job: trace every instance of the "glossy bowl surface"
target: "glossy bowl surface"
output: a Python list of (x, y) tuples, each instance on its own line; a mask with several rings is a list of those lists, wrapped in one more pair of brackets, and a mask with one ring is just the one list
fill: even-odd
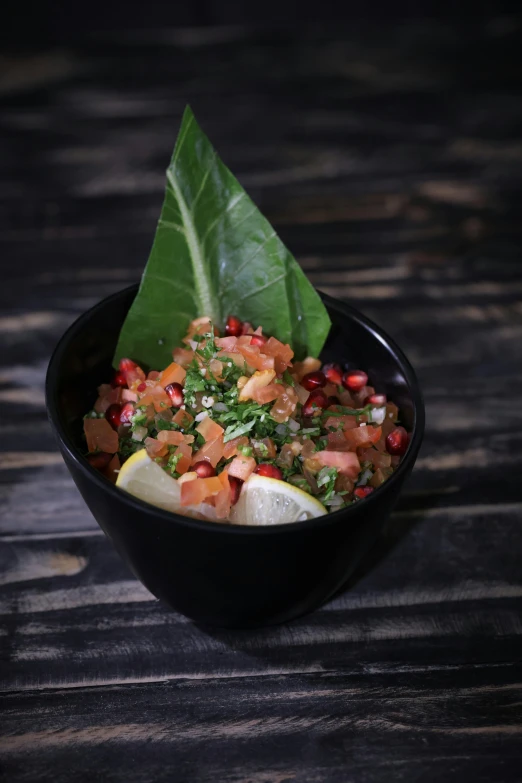
[(366, 499), (328, 516), (287, 525), (260, 527), (244, 527), (196, 520), (157, 509), (119, 490), (93, 469), (82, 455), (82, 416), (93, 406), (98, 386), (112, 376), (111, 362), (121, 325), (138, 289), (135, 285), (100, 302), (77, 320), (61, 338), (50, 361), (46, 382), (47, 405), (49, 417), (67, 467), (94, 517), (133, 572), (152, 593), (178, 611), (200, 623), (224, 627), (253, 627), (284, 622), (320, 606), (342, 586), (368, 551), (397, 500), (404, 481), (411, 472), (420, 447), (424, 428), (424, 408), (420, 389), (412, 367), (399, 347), (378, 327), (349, 305), (322, 294), (333, 324), (322, 358), (326, 361), (348, 361), (367, 372), (372, 385), (399, 406), (402, 423), (412, 434), (408, 451), (395, 473)]

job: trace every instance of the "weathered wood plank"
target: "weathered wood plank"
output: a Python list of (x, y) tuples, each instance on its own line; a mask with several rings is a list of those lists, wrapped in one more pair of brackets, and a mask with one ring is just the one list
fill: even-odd
[(102, 770), (113, 769), (117, 779), (176, 781), (286, 781), (361, 780), (392, 774), (394, 781), (460, 779), (517, 781), (522, 760), (520, 702), (522, 683), (515, 668), (507, 666), (487, 669), (471, 667), (457, 671), (406, 672), (371, 676), (322, 673), (264, 677), (261, 692), (258, 678), (166, 682), (155, 684), (45, 693), (45, 709), (38, 694), (17, 694), (3, 699), (3, 728), (0, 751), (9, 781), (36, 779), (70, 780), (72, 774), (82, 780), (92, 779)]
[(354, 586), (320, 611), (289, 626), (248, 633), (201, 630), (160, 604), (133, 578), (104, 536), (8, 540), (0, 545), (0, 563), (4, 582), (0, 604), (1, 647), (5, 651), (0, 686), (6, 690), (147, 679), (253, 674), (277, 671), (357, 670), (370, 666), (505, 661), (507, 639), (513, 653), (522, 654), (522, 625), (519, 609), (522, 593), (519, 582), (520, 527), (517, 518), (522, 506), (443, 507), (425, 512), (402, 511), (393, 518), (360, 572)]
[[(10, 58), (0, 81), (0, 246), (4, 262), (0, 292), (0, 683), (2, 690), (1, 773), (8, 781), (61, 780), (216, 780), (254, 783), (447, 780), (514, 783), (521, 778), (521, 676), (520, 507), (522, 320), (520, 258), (522, 187), (519, 76), (520, 25), (516, 17), (474, 18), (462, 26), (437, 20), (380, 24), (352, 20), (347, 30), (280, 29), (277, 34), (245, 28), (119, 32), (68, 46), (67, 54), (49, 49)], [(352, 588), (319, 611), (288, 626), (249, 633), (207, 632), (160, 605), (133, 579), (87, 511), (58, 457), (45, 416), (43, 384), (47, 359), (62, 331), (87, 307), (139, 278), (161, 204), (165, 166), (187, 95), (218, 148), (319, 288), (353, 302), (394, 336), (416, 366), (427, 399), (428, 429), (417, 467), (394, 516)]]

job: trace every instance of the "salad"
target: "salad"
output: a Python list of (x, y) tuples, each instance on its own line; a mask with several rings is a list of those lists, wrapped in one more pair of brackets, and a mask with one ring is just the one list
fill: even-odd
[(372, 387), (364, 370), (343, 368), (338, 364), (323, 364), (318, 360), (332, 324), (323, 302), (288, 249), (222, 161), (187, 106), (166, 178), (165, 197), (153, 244), (137, 295), (123, 323), (113, 361), (115, 376), (99, 388), (94, 408), (83, 419), (88, 462), (123, 489), (157, 506), (192, 516), (245, 524), (276, 524), (319, 516), (364, 499), (390, 476), (408, 447), (408, 434), (398, 423), (398, 408)]
[(115, 481), (131, 456), (142, 451), (138, 464), (150, 467), (152, 461), (177, 487), (170, 509), (212, 519), (236, 521), (232, 511), (255, 476), (287, 483), (295, 501), (295, 489), (310, 496), (312, 503), (298, 502), (299, 519), (334, 511), (363, 499), (391, 475), (408, 446), (408, 433), (397, 423), (398, 407), (368, 384), (368, 374), (358, 369), (345, 370), (336, 363), (322, 365), (319, 359), (309, 357), (295, 362), (293, 348), (234, 316), (228, 316), (223, 337), (208, 317), (199, 317), (191, 323), (181, 345), (173, 350), (173, 360), (165, 369), (146, 372), (131, 359), (122, 358), (111, 382), (100, 386), (96, 403), (83, 422), (90, 464)]

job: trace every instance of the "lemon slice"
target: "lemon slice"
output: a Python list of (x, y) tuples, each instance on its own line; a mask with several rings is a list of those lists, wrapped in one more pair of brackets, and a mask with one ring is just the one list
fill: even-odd
[(180, 507), (181, 489), (176, 479), (170, 476), (155, 462), (149, 456), (145, 449), (141, 449), (131, 456), (123, 465), (119, 473), (116, 484), (120, 488), (139, 498), (156, 506), (172, 511), (177, 511)]
[(149, 456), (146, 450), (142, 449), (130, 457), (123, 465), (119, 473), (116, 486), (142, 500), (165, 510), (196, 518), (212, 520), (216, 520), (215, 509), (208, 504), (203, 503), (198, 506), (181, 507), (181, 488), (178, 481), (169, 475), (153, 460)]
[(269, 525), (290, 523), (313, 518), (327, 514), (327, 509), (311, 495), (284, 481), (253, 474), (243, 485), (238, 503), (231, 510), (230, 521), (236, 524), (251, 525)]

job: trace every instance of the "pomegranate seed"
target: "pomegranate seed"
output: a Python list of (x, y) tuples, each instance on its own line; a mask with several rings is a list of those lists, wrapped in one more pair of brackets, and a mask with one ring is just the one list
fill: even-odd
[(127, 383), (126, 378), (123, 372), (118, 371), (114, 375), (111, 384), (113, 388), (120, 387), (127, 387)]
[(255, 470), (255, 473), (262, 476), (274, 479), (282, 480), (283, 476), (281, 470), (273, 464), (268, 463), (264, 463), (258, 465)]
[(131, 417), (134, 415), (135, 411), (134, 405), (131, 402), (127, 402), (122, 408), (120, 414), (120, 424), (131, 424)]
[(395, 456), (402, 456), (407, 450), (409, 442), (409, 436), (404, 427), (399, 426), (392, 430), (386, 437), (386, 448), (389, 453)]
[(184, 401), (183, 392), (183, 388), (180, 383), (175, 382), (166, 386), (165, 390), (169, 396), (172, 406), (178, 408), (182, 405)]
[(234, 336), (238, 337), (241, 336), (243, 328), (243, 324), (240, 319), (233, 315), (229, 315), (226, 322), (225, 331), (226, 336)]
[(310, 394), (302, 409), (302, 415), (308, 418), (313, 417), (319, 409), (323, 409), (328, 407), (328, 398), (322, 390), (323, 389), (316, 389), (310, 393)]
[(343, 371), (340, 365), (336, 363), (332, 363), (323, 365), (323, 372), (328, 382), (338, 385), (342, 384)]
[(386, 395), (382, 394), (373, 394), (368, 396), (364, 402), (365, 405), (369, 404), (378, 406), (382, 406), (386, 405), (387, 399)]
[(133, 370), (138, 366), (135, 362), (130, 359), (126, 358), (122, 358), (119, 363), (119, 369), (122, 373), (127, 372)]
[(267, 342), (268, 338), (263, 335), (259, 335), (254, 334), (252, 337), (251, 341), (251, 345), (260, 347), (261, 346), (262, 346)]
[(209, 461), (205, 460), (201, 460), (194, 464), (192, 468), (197, 474), (198, 478), (208, 478), (216, 476), (216, 471)]
[(121, 411), (122, 409), (120, 405), (116, 403), (109, 405), (106, 411), (105, 416), (107, 420), (115, 430), (120, 426), (121, 422)]
[(340, 405), (340, 401), (338, 397), (333, 395), (328, 397), (328, 407), (335, 405)]
[(146, 383), (144, 381), (137, 386), (137, 391), (141, 393), (145, 391), (146, 391), (147, 387)]
[(323, 372), (317, 371), (306, 374), (301, 380), (299, 385), (303, 386), (307, 391), (312, 391), (324, 387), (326, 383), (326, 378)]
[(240, 479), (236, 477), (229, 476), (230, 492), (230, 501), (232, 506), (238, 502), (242, 486), (244, 482)]
[(347, 389), (351, 391), (356, 392), (363, 388), (368, 383), (368, 376), (363, 370), (354, 370), (344, 373), (342, 380), (342, 385)]
[(357, 487), (354, 491), (354, 496), (361, 499), (365, 498), (373, 492), (373, 487), (365, 486), (361, 486), (363, 487)]
[(104, 452), (97, 452), (99, 453), (88, 454), (87, 459), (91, 466), (96, 469), (102, 471), (107, 467), (113, 456), (112, 454)]

